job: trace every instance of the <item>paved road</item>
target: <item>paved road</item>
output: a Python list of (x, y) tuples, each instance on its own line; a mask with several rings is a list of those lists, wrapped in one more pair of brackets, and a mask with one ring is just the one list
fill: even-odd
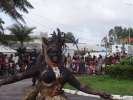
[[(0, 100), (23, 100), (21, 99), (25, 97), (23, 96), (25, 96), (27, 92), (26, 93), (27, 89), (28, 87), (28, 89), (32, 87), (31, 84), (31, 80), (27, 79), (28, 80), (25, 80), (12, 84), (0, 87)], [(99, 100), (96, 98), (88, 97), (80, 96), (76, 95), (66, 94), (69, 99), (72, 100)]]

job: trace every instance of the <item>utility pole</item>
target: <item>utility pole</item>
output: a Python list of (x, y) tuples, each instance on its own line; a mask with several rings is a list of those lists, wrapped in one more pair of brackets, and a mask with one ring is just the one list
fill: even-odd
[(105, 43), (106, 53), (106, 57), (108, 54), (108, 39), (106, 35), (105, 39)]
[(130, 46), (130, 39), (131, 41), (130, 36), (131, 38), (130, 27), (129, 29), (129, 35), (128, 33), (129, 37), (128, 35), (129, 41), (128, 45), (129, 44)]

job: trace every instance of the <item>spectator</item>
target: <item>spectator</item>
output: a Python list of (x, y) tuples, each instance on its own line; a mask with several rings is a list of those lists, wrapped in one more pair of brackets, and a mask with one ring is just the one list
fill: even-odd
[(101, 74), (102, 71), (103, 59), (101, 55), (99, 55), (96, 68), (96, 72), (98, 75)]
[(16, 73), (19, 73), (20, 71), (20, 67), (18, 63), (16, 63)]
[(84, 57), (81, 57), (80, 61), (79, 70), (79, 74), (84, 74), (85, 72), (85, 62)]
[(71, 70), (72, 60), (70, 54), (68, 53), (67, 57), (66, 68), (69, 68), (67, 69)]

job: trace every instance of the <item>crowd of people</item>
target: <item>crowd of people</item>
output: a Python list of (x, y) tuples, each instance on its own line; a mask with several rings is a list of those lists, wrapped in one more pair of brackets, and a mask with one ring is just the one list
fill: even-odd
[[(76, 74), (85, 74), (94, 75), (104, 74), (104, 70), (103, 70), (105, 66), (109, 66), (113, 64), (119, 63), (121, 56), (119, 53), (117, 53), (113, 55), (103, 57), (102, 55), (99, 55), (99, 57), (93, 56), (92, 57), (89, 53), (86, 57), (75, 54), (72, 56), (71, 57), (69, 53), (68, 54), (66, 57), (66, 61), (65, 66), (72, 72)], [(0, 53), (0, 75), (14, 75), (16, 73), (23, 72), (31, 68), (33, 64), (37, 63), (36, 62), (37, 54), (36, 50), (31, 51), (33, 52), (27, 52), (20, 55), (16, 54), (12, 54), (8, 55), (6, 54)]]
[(71, 57), (69, 53), (67, 56), (67, 60), (66, 67), (74, 73), (83, 74), (90, 74), (88, 75), (99, 74), (97, 75), (102, 74), (104, 74), (104, 70), (103, 70), (105, 66), (110, 66), (110, 65), (119, 63), (121, 57), (120, 53), (116, 53), (116, 54), (108, 56), (102, 57), (104, 56), (100, 55), (98, 56), (100, 57), (92, 56), (90, 54), (86, 57), (80, 56), (76, 54), (72, 57)]
[(0, 53), (0, 75), (7, 75), (5, 76), (14, 75), (16, 73), (23, 72), (27, 70), (34, 64), (35, 64), (37, 55), (36, 51), (35, 50), (31, 52), (27, 52), (19, 55), (20, 54), (8, 54)]

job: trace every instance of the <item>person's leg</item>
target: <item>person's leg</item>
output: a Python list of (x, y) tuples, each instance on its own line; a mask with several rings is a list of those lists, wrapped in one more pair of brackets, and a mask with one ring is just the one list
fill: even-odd
[(35, 86), (36, 84), (36, 77), (33, 77), (32, 80), (32, 86)]

